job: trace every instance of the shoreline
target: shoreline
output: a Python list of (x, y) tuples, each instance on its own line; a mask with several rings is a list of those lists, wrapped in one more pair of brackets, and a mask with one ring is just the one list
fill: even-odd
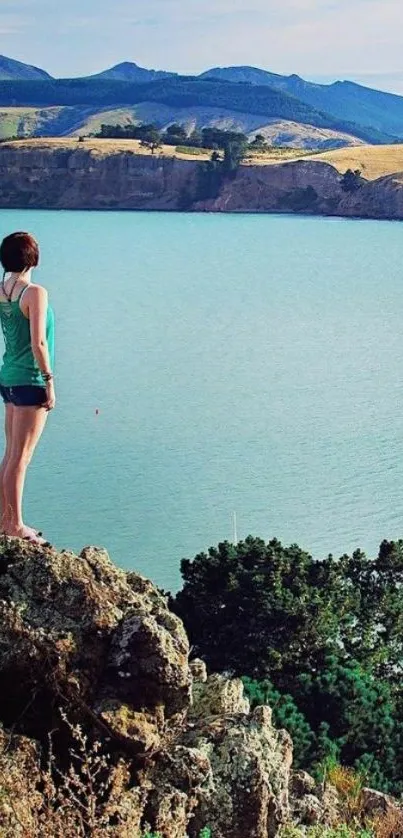
[(388, 224), (393, 223), (399, 224), (403, 222), (403, 218), (367, 216), (353, 215), (344, 215), (320, 213), (310, 213), (275, 210), (271, 211), (255, 210), (203, 210), (199, 209), (189, 210), (149, 208), (145, 209), (136, 208), (102, 207), (83, 206), (79, 207), (48, 207), (29, 205), (31, 206), (4, 206), (0, 205), (0, 212), (39, 212), (48, 213), (52, 212), (65, 213), (93, 212), (101, 214), (110, 213), (114, 214), (121, 213), (150, 214), (196, 216), (204, 216), (208, 215), (215, 216), (263, 216), (289, 218), (334, 220), (336, 221), (383, 222)]

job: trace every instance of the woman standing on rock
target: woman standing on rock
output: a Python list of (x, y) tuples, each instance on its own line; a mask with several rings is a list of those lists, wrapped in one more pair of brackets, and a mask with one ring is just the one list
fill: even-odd
[(24, 524), (22, 514), (22, 500), (26, 471), (45, 425), (48, 414), (55, 406), (55, 395), (53, 377), (54, 347), (54, 314), (48, 303), (47, 290), (31, 281), (32, 271), (39, 263), (39, 248), (35, 239), (28, 233), (16, 232), (6, 237), (0, 247), (0, 261), (4, 271), (0, 289), (0, 320), (5, 342), (5, 352), (0, 372), (0, 394), (5, 404), (5, 431), (6, 443), (4, 457), (0, 467), (0, 496), (3, 534), (19, 537), (41, 545), (46, 543), (37, 531)]

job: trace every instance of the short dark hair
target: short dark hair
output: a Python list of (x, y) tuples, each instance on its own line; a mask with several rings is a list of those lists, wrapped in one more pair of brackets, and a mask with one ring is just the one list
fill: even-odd
[(0, 247), (0, 260), (5, 272), (21, 272), (37, 266), (39, 262), (39, 248), (38, 244), (33, 236), (26, 232), (16, 232), (4, 238)]

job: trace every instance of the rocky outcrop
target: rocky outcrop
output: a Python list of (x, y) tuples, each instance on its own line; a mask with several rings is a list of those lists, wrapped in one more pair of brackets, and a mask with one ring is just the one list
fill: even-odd
[(104, 551), (91, 548), (84, 550), (79, 558), (72, 553), (33, 549), (26, 543), (11, 539), (3, 542), (0, 560), (0, 721), (12, 727), (19, 718), (19, 731), (35, 738), (42, 738), (58, 705), (67, 705), (78, 719), (91, 718), (94, 724), (118, 741), (128, 741), (133, 751), (143, 752), (151, 745), (158, 747), (180, 726), (189, 705), (191, 679), (188, 664), (188, 642), (181, 621), (169, 612), (164, 600), (146, 581), (115, 568)]
[(258, 166), (248, 165), (242, 166), (237, 170), (236, 177), (224, 181), (217, 198), (200, 204), (196, 204), (195, 208), (229, 212), (251, 211), (258, 212), (300, 211), (332, 214), (337, 208), (340, 201), (345, 194), (342, 189), (340, 173), (328, 163), (301, 160), (274, 165)]
[(403, 172), (369, 181), (362, 178), (359, 187), (353, 192), (343, 191), (341, 174), (331, 164), (317, 161), (301, 160), (278, 165), (254, 166), (241, 166), (234, 180), (225, 180), (216, 199), (196, 204), (194, 208), (228, 212), (252, 211), (257, 212), (292, 212), (378, 219), (403, 219)]
[(403, 174), (389, 175), (370, 182), (362, 178), (359, 189), (346, 193), (341, 186), (341, 175), (335, 167), (324, 161), (306, 159), (267, 165), (241, 165), (233, 177), (219, 178), (216, 197), (200, 200), (201, 191), (205, 194), (203, 170), (207, 163), (148, 153), (141, 154), (128, 142), (104, 144), (89, 140), (84, 143), (67, 140), (54, 141), (45, 139), (0, 144), (0, 208), (15, 208), (181, 210), (223, 212), (291, 212), (392, 219), (403, 219)]
[(396, 173), (379, 178), (373, 181), (365, 181), (361, 187), (352, 193), (344, 194), (339, 204), (339, 214), (343, 216), (350, 216), (364, 218), (387, 219), (403, 219), (403, 173)]
[(36, 547), (14, 539), (0, 539), (0, 724), (0, 832), (3, 838), (72, 838), (77, 836), (139, 838), (149, 829), (166, 838), (198, 838), (206, 826), (214, 838), (274, 838), (291, 818), (300, 824), (331, 823), (337, 816), (337, 800), (329, 789), (319, 789), (309, 775), (292, 771), (292, 742), (287, 732), (274, 729), (270, 707), (250, 708), (240, 681), (207, 674), (203, 661), (188, 661), (188, 641), (180, 620), (169, 611), (164, 596), (144, 577), (116, 569), (103, 549), (87, 548), (79, 555)]

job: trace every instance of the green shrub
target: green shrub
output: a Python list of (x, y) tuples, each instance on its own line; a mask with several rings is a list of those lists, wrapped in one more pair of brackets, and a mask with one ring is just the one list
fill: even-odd
[(287, 694), (282, 694), (276, 690), (270, 680), (258, 681), (245, 677), (243, 681), (246, 694), (250, 700), (252, 709), (260, 705), (269, 705), (273, 712), (273, 722), (277, 728), (286, 728), (293, 740), (293, 755), (295, 767), (300, 768), (310, 764), (315, 753), (314, 748), (315, 738), (312, 730), (303, 714), (299, 711), (293, 697)]
[[(312, 772), (330, 758), (365, 774), (370, 786), (396, 795), (403, 792), (403, 702), (400, 675), (403, 657), (403, 541), (383, 542), (375, 559), (369, 558), (360, 550), (335, 560), (332, 556), (315, 559), (296, 545), (285, 547), (275, 538), (267, 544), (261, 539), (250, 536), (236, 545), (225, 542), (182, 563), (183, 588), (170, 604), (185, 624), (195, 655), (202, 658), (211, 672), (226, 672), (237, 677), (247, 676), (252, 701), (273, 706), (275, 723), (288, 729), (295, 739), (298, 764)], [(200, 197), (212, 197), (220, 184), (221, 170), (211, 161), (200, 166)]]
[(358, 169), (354, 170), (348, 169), (344, 174), (341, 179), (341, 185), (343, 190), (347, 192), (354, 192), (358, 190), (361, 186), (363, 182), (362, 177), (362, 172)]
[(175, 151), (178, 153), (191, 155), (195, 156), (206, 155), (207, 149), (204, 149), (196, 147), (186, 146), (180, 145), (175, 147)]

